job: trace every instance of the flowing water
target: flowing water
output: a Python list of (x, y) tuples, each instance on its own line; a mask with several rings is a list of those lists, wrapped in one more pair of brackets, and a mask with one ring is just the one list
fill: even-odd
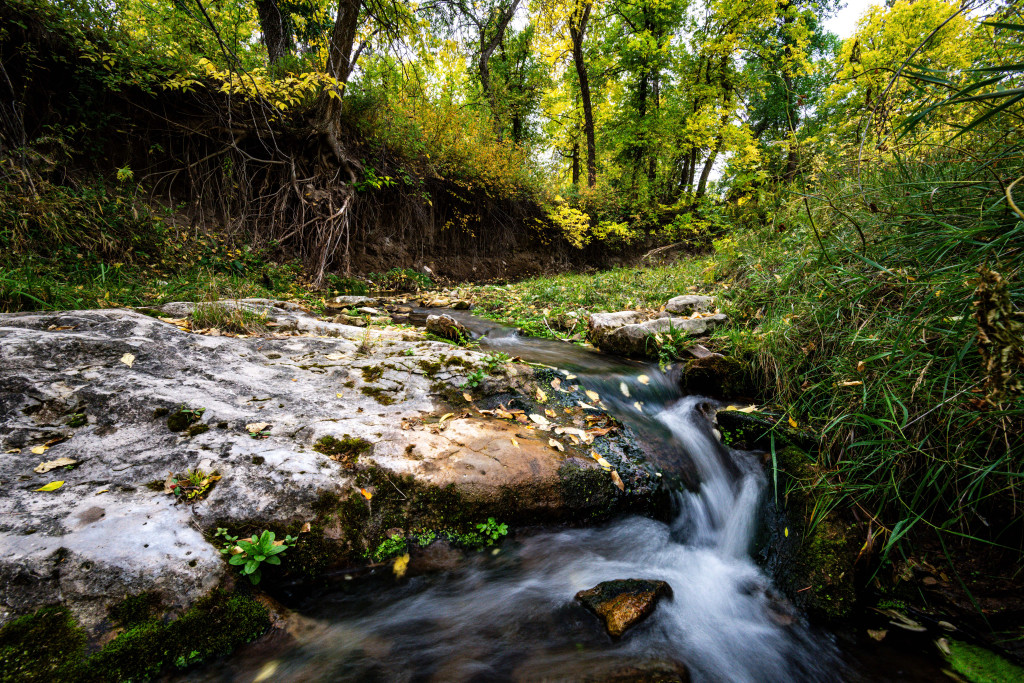
[[(208, 681), (534, 681), (679, 680), (671, 675), (686, 670), (694, 681), (936, 680), (938, 669), (916, 676), (869, 673), (842, 654), (828, 635), (810, 628), (750, 557), (767, 480), (756, 455), (722, 447), (708, 417), (715, 405), (706, 399), (681, 395), (674, 382), (656, 367), (612, 358), (564, 343), (520, 337), (511, 330), (463, 314), (459, 317), (481, 336), (482, 347), (574, 372), (585, 386), (598, 390), (614, 415), (658, 446), (666, 463), (689, 467), (697, 485), (675, 494), (676, 510), (671, 524), (632, 516), (595, 528), (536, 531), (503, 543), (498, 551), (477, 554), (455, 569), (413, 577), (402, 585), (355, 583), (318, 594), (297, 607), (303, 623), (291, 636), (203, 672)], [(625, 578), (661, 579), (671, 585), (673, 596), (662, 600), (652, 615), (617, 642), (605, 634), (598, 620), (575, 603), (574, 594), (605, 580)], [(631, 397), (624, 399), (619, 383), (625, 383)], [(651, 380), (645, 384), (636, 379), (642, 372)], [(884, 671), (896, 674), (903, 661)]]

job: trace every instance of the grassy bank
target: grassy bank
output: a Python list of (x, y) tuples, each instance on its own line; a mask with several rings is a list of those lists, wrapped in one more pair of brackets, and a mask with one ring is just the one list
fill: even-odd
[(1021, 247), (1024, 225), (989, 182), (952, 182), (947, 169), (923, 164), (897, 172), (876, 171), (868, 198), (851, 184), (820, 188), (833, 202), (791, 196), (767, 222), (751, 221), (715, 242), (714, 253), (686, 258), (666, 267), (621, 269), (588, 275), (569, 274), (535, 279), (511, 285), (478, 287), (474, 295), (486, 314), (544, 336), (579, 340), (590, 312), (659, 307), (671, 296), (693, 292), (714, 294), (732, 324), (713, 333), (709, 347), (750, 361), (760, 379), (764, 401), (781, 406), (798, 424), (820, 435), (819, 465), (826, 474), (815, 491), (822, 514), (838, 504), (855, 507), (860, 517), (871, 521), (872, 535), (865, 541), (888, 553), (915, 534), (934, 528), (947, 543), (973, 539), (1021, 553), (1020, 485), (1024, 470), (1024, 403), (1019, 388), (1024, 271)]

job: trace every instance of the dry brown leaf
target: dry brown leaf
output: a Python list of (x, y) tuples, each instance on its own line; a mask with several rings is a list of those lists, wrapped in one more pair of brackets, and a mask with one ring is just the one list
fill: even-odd
[(562, 391), (561, 386), (561, 379), (559, 378), (554, 378), (550, 383), (553, 389), (560, 391)]
[(548, 399), (547, 395), (543, 390), (538, 387), (536, 390), (536, 399), (541, 403), (546, 403)]
[(564, 446), (558, 441), (550, 437), (548, 443), (549, 446), (558, 450), (563, 453), (565, 450)]
[(856, 368), (858, 372), (864, 372), (866, 368), (866, 363), (862, 360), (857, 362), (857, 368)]
[(620, 491), (624, 491), (625, 488), (624, 483), (616, 470), (611, 470), (611, 478), (614, 484)]
[(470, 393), (468, 392), (463, 392), (462, 395), (464, 399), (468, 402), (472, 402), (472, 397)]
[(53, 469), (60, 467), (77, 464), (79, 461), (66, 457), (62, 457), (51, 461), (46, 461), (35, 467), (33, 471), (37, 473), (45, 473)]
[(306, 533), (310, 532), (311, 528), (311, 526), (310, 522), (305, 522), (301, 528), (299, 533)]
[(246, 430), (251, 433), (256, 433), (261, 432), (269, 426), (269, 423), (263, 422), (257, 423), (252, 423), (245, 425)]
[(551, 409), (545, 409), (545, 414), (549, 417), (554, 419), (557, 415), (556, 411), (555, 411)]

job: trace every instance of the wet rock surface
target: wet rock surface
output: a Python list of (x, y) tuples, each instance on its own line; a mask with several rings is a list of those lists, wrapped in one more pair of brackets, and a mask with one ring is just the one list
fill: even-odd
[(426, 330), (430, 333), (449, 340), (457, 342), (472, 339), (472, 334), (466, 326), (449, 315), (442, 314), (440, 315), (429, 315), (426, 319)]
[(698, 336), (708, 333), (717, 325), (724, 324), (728, 317), (721, 313), (709, 314), (696, 313), (691, 318), (675, 317), (666, 314), (649, 319), (647, 314), (633, 311), (594, 314), (589, 318), (588, 333), (591, 343), (606, 353), (638, 358), (657, 357), (662, 335), (680, 333), (686, 336)]
[(684, 295), (670, 299), (665, 305), (665, 310), (671, 313), (683, 315), (689, 315), (695, 312), (708, 312), (714, 310), (715, 297), (698, 295)]
[[(211, 540), (214, 527), (249, 533), (268, 528), (296, 533), (309, 522), (313, 528), (283, 557), (283, 566), (311, 574), (343, 558), (360, 562), (387, 531), (409, 532), (415, 523), (470, 525), (492, 515), (510, 523), (528, 523), (592, 512), (595, 499), (644, 506), (652, 489), (627, 471), (625, 451), (609, 445), (628, 487), (621, 493), (582, 446), (551, 447), (548, 432), (479, 412), (481, 408), (527, 400), (536, 390), (531, 368), (509, 363), (474, 389), (465, 388), (466, 376), (482, 367), (482, 354), (427, 340), (410, 330), (367, 330), (320, 320), (284, 303), (250, 300), (242, 303), (267, 314), (285, 332), (233, 337), (192, 334), (150, 315), (120, 309), (0, 315), (0, 478), (6, 491), (0, 502), (0, 623), (48, 604), (65, 604), (84, 627), (101, 627), (112, 602), (152, 590), (168, 610), (182, 610), (235, 575)], [(197, 468), (221, 476), (201, 500), (182, 505), (164, 488), (167, 477)], [(168, 304), (159, 313), (172, 318), (188, 314), (195, 304)], [(65, 456), (75, 462), (44, 472), (34, 471), (42, 464)]]
[(627, 630), (651, 614), (662, 597), (671, 596), (672, 592), (670, 587), (665, 581), (637, 579), (604, 581), (593, 588), (578, 592), (575, 597), (585, 607), (603, 620), (608, 633), (614, 637), (620, 637)]

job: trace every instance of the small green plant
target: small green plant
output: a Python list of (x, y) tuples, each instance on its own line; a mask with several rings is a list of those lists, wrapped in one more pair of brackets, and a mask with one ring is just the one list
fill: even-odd
[(280, 565), (281, 561), (278, 556), (297, 543), (297, 538), (289, 535), (282, 541), (275, 540), (275, 533), (266, 529), (258, 536), (254, 535), (247, 539), (239, 540), (237, 536), (230, 536), (226, 528), (217, 528), (215, 536), (223, 538), (225, 542), (220, 550), (222, 554), (230, 555), (229, 564), (241, 567), (241, 573), (249, 578), (250, 582), (255, 585), (261, 581), (261, 565), (265, 563), (271, 565)]
[(480, 385), (487, 376), (483, 368), (478, 368), (478, 369), (468, 374), (465, 383), (460, 386), (463, 388), (474, 388)]
[(216, 329), (222, 332), (240, 334), (252, 334), (266, 332), (268, 328), (269, 317), (266, 312), (256, 312), (240, 306), (225, 305), (219, 302), (211, 302), (197, 305), (189, 316), (192, 329)]
[(500, 352), (486, 355), (483, 360), (484, 367), (488, 374), (494, 375), (500, 371), (511, 359), (510, 355)]
[(384, 560), (404, 553), (407, 548), (407, 541), (402, 535), (394, 534), (381, 542), (373, 553), (373, 560), (380, 562)]
[(476, 527), (485, 540), (488, 546), (492, 545), (502, 537), (508, 534), (508, 526), (504, 523), (499, 524), (493, 517), (489, 517), (486, 522), (476, 524)]
[(186, 474), (179, 477), (172, 476), (170, 482), (170, 492), (180, 501), (192, 502), (201, 499), (221, 477), (216, 471), (208, 473), (199, 468), (187, 470)]
[(420, 547), (425, 547), (431, 544), (437, 537), (437, 533), (431, 529), (426, 529), (416, 534), (417, 542)]

